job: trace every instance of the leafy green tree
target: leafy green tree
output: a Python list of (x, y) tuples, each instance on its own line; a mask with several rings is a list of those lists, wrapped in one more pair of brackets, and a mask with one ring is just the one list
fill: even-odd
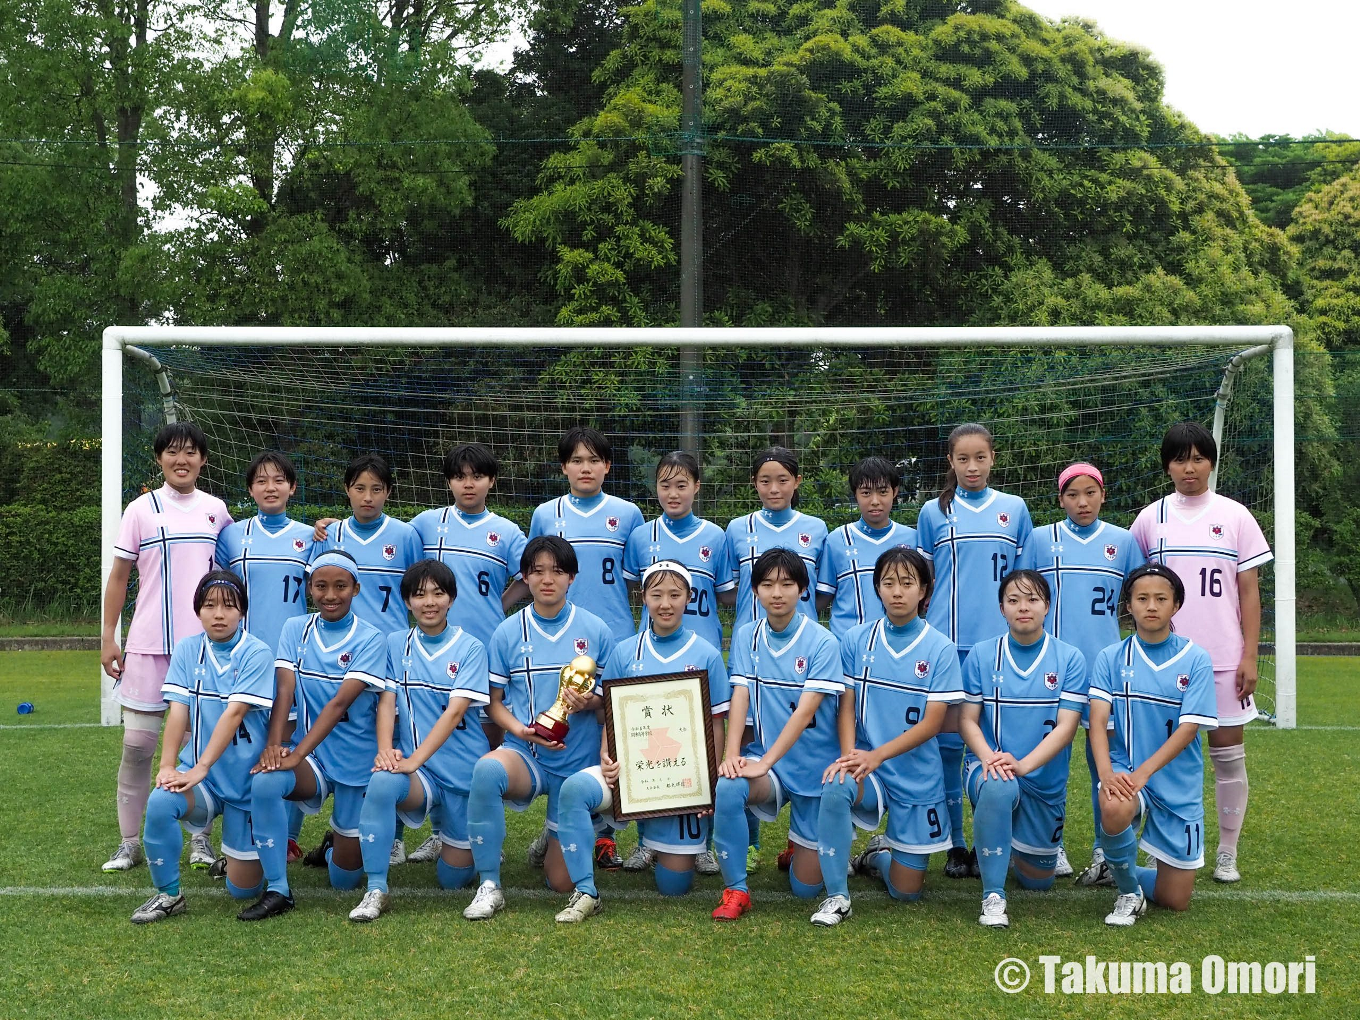
[(1239, 180), (1251, 199), (1254, 212), (1263, 222), (1279, 229), (1287, 228), (1295, 208), (1308, 192), (1319, 189), (1342, 175), (1360, 159), (1360, 142), (1352, 141), (1348, 135), (1326, 131), (1304, 136), (1297, 140), (1286, 134), (1274, 134), (1255, 139), (1239, 134), (1229, 137), (1232, 144), (1221, 146), (1219, 151), (1234, 168)]

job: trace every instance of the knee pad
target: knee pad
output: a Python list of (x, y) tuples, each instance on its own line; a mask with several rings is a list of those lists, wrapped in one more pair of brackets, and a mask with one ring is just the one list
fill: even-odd
[(821, 882), (814, 885), (805, 883), (798, 879), (790, 866), (789, 875), (790, 888), (794, 895), (802, 899), (814, 899), (824, 890)]
[(694, 870), (679, 871), (670, 869), (658, 862), (654, 865), (654, 878), (656, 887), (663, 896), (679, 896), (684, 895), (692, 889), (694, 882)]
[(364, 878), (364, 869), (347, 870), (340, 867), (333, 862), (333, 849), (328, 849), (326, 855), (330, 881), (332, 888), (339, 890), (352, 890), (358, 888)]
[(453, 890), (463, 888), (471, 884), (475, 874), (475, 865), (461, 866), (450, 865), (440, 857), (436, 863), (436, 872), (438, 882), (442, 889)]
[(482, 757), (474, 766), (470, 784), (470, 798), (491, 796), (497, 799), (503, 799), (508, 789), (509, 782), (508, 773), (502, 763), (494, 758)]
[(263, 879), (254, 886), (249, 888), (237, 887), (228, 877), (225, 882), (226, 888), (230, 896), (238, 900), (252, 899), (258, 897), (263, 892), (264, 884)]

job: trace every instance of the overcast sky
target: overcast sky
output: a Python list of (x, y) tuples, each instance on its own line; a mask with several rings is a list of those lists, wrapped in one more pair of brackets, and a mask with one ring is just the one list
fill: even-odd
[(1282, 133), (1298, 136), (1320, 129), (1360, 134), (1360, 86), (1354, 71), (1360, 39), (1360, 2), (1353, 0), (1131, 0), (1024, 0), (1027, 6), (1051, 18), (1073, 15), (1096, 21), (1107, 35), (1144, 46), (1166, 70), (1166, 102), (1185, 113), (1200, 128), (1220, 135)]

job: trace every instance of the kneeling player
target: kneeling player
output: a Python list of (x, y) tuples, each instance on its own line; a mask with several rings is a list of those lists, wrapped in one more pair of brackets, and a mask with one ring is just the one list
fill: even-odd
[[(286, 873), (289, 802), (299, 802), (306, 813), (317, 813), (328, 796), (334, 796), (330, 826), (336, 837), (326, 856), (333, 888), (354, 890), (363, 878), (358, 829), (360, 810), (377, 750), (376, 729), (378, 696), (385, 686), (386, 648), (378, 629), (354, 616), (351, 606), (360, 589), (357, 564), (346, 552), (336, 550), (320, 554), (309, 565), (308, 592), (318, 612), (285, 621), (276, 658), (277, 693), (270, 722), (269, 742), (256, 766), (251, 798), (254, 834), (268, 888), (260, 899), (237, 915), (243, 920), (259, 920), (291, 910), (294, 904)], [(297, 707), (296, 746), (283, 746), (283, 736), (295, 698)]]
[(853, 749), (853, 696), (846, 692), (838, 641), (799, 608), (809, 582), (808, 570), (797, 552), (776, 547), (760, 555), (751, 568), (751, 583), (766, 618), (739, 626), (733, 636), (730, 666), (732, 688), (731, 719), (742, 720), (751, 709), (755, 732), (749, 759), (740, 751), (742, 728), (729, 726), (716, 797), (714, 825), (715, 841), (726, 889), (712, 916), (718, 920), (735, 920), (751, 908), (747, 879), (748, 828), (745, 813), (748, 808), (764, 821), (774, 821), (785, 804), (791, 805), (790, 838), (795, 847), (789, 873), (790, 886), (798, 897), (813, 898), (822, 890), (822, 873), (817, 854), (817, 819), (823, 774), (830, 763)]
[[(1196, 870), (1203, 866), (1203, 756), (1197, 736), (1199, 728), (1217, 726), (1214, 667), (1207, 651), (1171, 631), (1172, 617), (1184, 601), (1184, 586), (1175, 572), (1160, 564), (1150, 563), (1131, 572), (1123, 588), (1122, 599), (1135, 624), (1136, 634), (1103, 650), (1097, 659), (1091, 686), (1091, 741), (1101, 783), (1099, 840), (1120, 893), (1106, 924), (1129, 927), (1145, 911), (1148, 898), (1175, 911), (1189, 908)], [(1138, 837), (1133, 826), (1141, 820), (1141, 845), (1157, 862), (1156, 868), (1136, 867)], [(1114, 716), (1113, 738), (1106, 733), (1106, 720)]]
[[(619, 644), (607, 661), (603, 680), (697, 670), (707, 670), (711, 713), (719, 719), (725, 717), (730, 699), (730, 684), (720, 651), (684, 625), (684, 617), (694, 585), (687, 567), (674, 560), (660, 560), (644, 569), (640, 577), (647, 623), (638, 635)], [(563, 783), (559, 811), (559, 836), (566, 865), (575, 889), (566, 908), (556, 915), (557, 922), (576, 923), (600, 911), (600, 897), (595, 885), (592, 855), (593, 815), (607, 813), (613, 806), (612, 786), (617, 785), (619, 767), (601, 746), (601, 765), (578, 772)], [(692, 888), (697, 856), (706, 849), (710, 819), (694, 814), (640, 820), (638, 824), (640, 856), (653, 867), (656, 886), (663, 895), (683, 895)]]
[(980, 924), (990, 927), (1008, 927), (1005, 890), (1008, 869), (1013, 866), (1018, 882), (1026, 889), (1051, 888), (1063, 829), (1071, 744), (1087, 698), (1087, 668), (1080, 650), (1045, 633), (1043, 627), (1051, 599), (1048, 584), (1035, 570), (1016, 570), (1002, 578), (999, 590), (1000, 607), (1009, 633), (974, 644), (963, 669), (966, 702), (961, 713), (960, 732), (970, 750), (965, 765), (965, 786), (974, 810), (974, 842), (984, 886)]
[(401, 596), (418, 625), (405, 633), (388, 636), (387, 688), (380, 697), (377, 719), (378, 752), (361, 811), (359, 827), (367, 892), (348, 917), (361, 923), (374, 920), (389, 908), (388, 882), (394, 826), (397, 818), (416, 829), (429, 817), (442, 849), (436, 865), (439, 884), (449, 890), (470, 884), (474, 871), (467, 831), (467, 799), (473, 766), (491, 747), (481, 726), (464, 720), (471, 707), (489, 702), (487, 660), (483, 644), (460, 628), (447, 625), (450, 608), (458, 594), (454, 572), (439, 560), (425, 559), (406, 569), (401, 582)]
[(251, 769), (264, 742), (274, 693), (273, 653), (262, 641), (243, 632), (240, 625), (248, 604), (244, 585), (234, 573), (220, 569), (203, 576), (192, 602), (205, 633), (181, 639), (174, 651), (162, 692), (170, 705), (163, 740), (161, 766), (147, 806), (144, 837), (152, 879), (158, 891), (132, 914), (133, 923), (149, 923), (186, 911), (186, 901), (180, 890), (181, 823), (193, 833), (206, 832), (215, 817), (222, 815), (227, 890), (236, 898), (247, 899), (260, 893), (261, 873), (251, 835), (250, 814)]
[(822, 873), (828, 896), (811, 921), (829, 927), (852, 915), (845, 861), (849, 857), (855, 825), (874, 831), (887, 812), (888, 830), (856, 858), (856, 871), (881, 878), (894, 900), (919, 900), (929, 853), (949, 851), (951, 842), (942, 763), (936, 737), (944, 720), (947, 705), (963, 702), (964, 695), (956, 646), (924, 620), (932, 586), (929, 567), (919, 551), (898, 546), (884, 550), (873, 567), (873, 585), (886, 617), (850, 628), (841, 641), (843, 674), (855, 683), (856, 747), (825, 771), (817, 826)]

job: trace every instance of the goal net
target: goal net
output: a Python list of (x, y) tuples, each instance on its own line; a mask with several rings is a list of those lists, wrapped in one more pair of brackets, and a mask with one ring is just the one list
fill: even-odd
[[(983, 422), (999, 446), (992, 484), (1023, 496), (1037, 525), (1057, 520), (1056, 474), (1072, 460), (1091, 460), (1103, 470), (1109, 491), (1103, 518), (1127, 527), (1139, 509), (1170, 490), (1159, 460), (1160, 437), (1168, 424), (1185, 418), (1215, 426), (1222, 439), (1217, 490), (1251, 507), (1276, 550), (1276, 365), (1266, 328), (1170, 329), (1166, 330), (704, 330), (698, 331), (157, 329), (119, 330), (106, 365), (106, 416), (111, 372), (119, 373), (121, 458), (105, 482), (105, 545), (110, 544), (109, 517), (145, 488), (160, 484), (149, 444), (168, 414), (197, 423), (210, 438), (211, 458), (201, 485), (225, 499), (237, 517), (253, 513), (242, 476), (249, 459), (265, 448), (286, 450), (301, 473), (293, 516), (348, 515), (342, 480), (345, 463), (359, 452), (383, 453), (396, 471), (397, 488), (388, 510), (402, 518), (449, 501), (440, 465), (445, 451), (459, 442), (482, 441), (492, 448), (503, 466), (490, 502), (525, 528), (535, 505), (565, 490), (555, 446), (563, 431), (580, 423), (595, 426), (612, 439), (615, 458), (606, 488), (654, 513), (653, 472), (661, 454), (685, 447), (701, 454), (704, 482), (695, 511), (722, 524), (758, 505), (749, 481), (751, 456), (772, 443), (795, 450), (803, 475), (799, 507), (835, 526), (858, 517), (845, 472), (861, 457), (879, 453), (898, 463), (904, 480), (896, 519), (913, 524), (920, 505), (940, 491), (947, 433), (961, 421)], [(1263, 572), (1263, 651), (1258, 704), (1269, 721), (1282, 715), (1274, 656), (1276, 572), (1274, 564)]]

